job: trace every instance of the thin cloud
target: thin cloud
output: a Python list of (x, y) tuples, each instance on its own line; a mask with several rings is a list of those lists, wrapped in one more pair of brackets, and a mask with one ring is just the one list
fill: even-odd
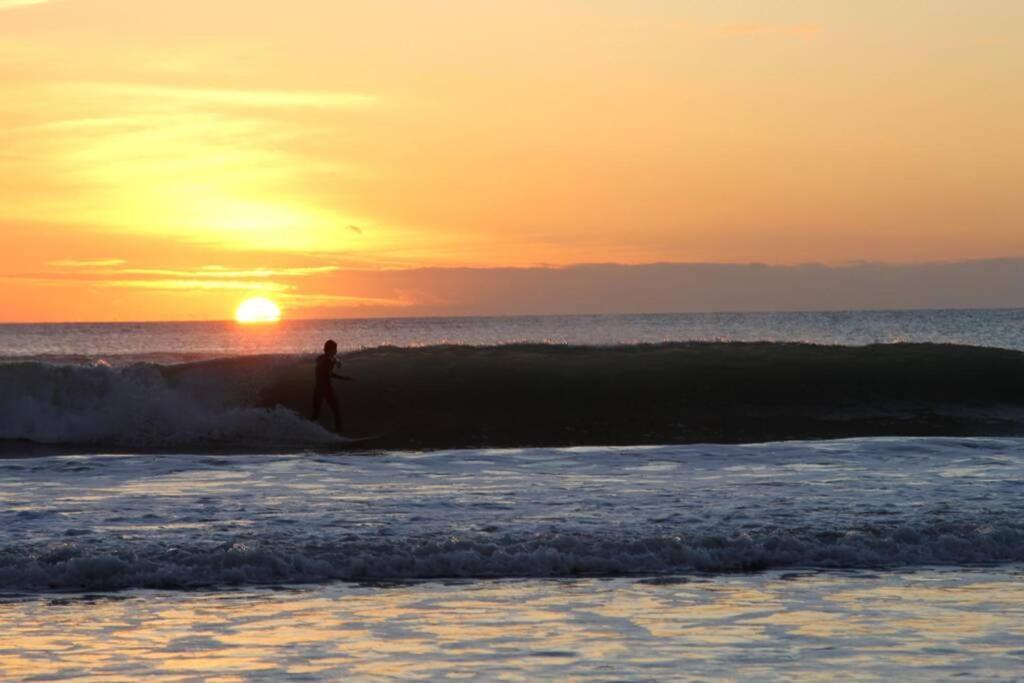
[(219, 266), (208, 266), (197, 270), (153, 269), (143, 268), (121, 269), (103, 274), (110, 275), (150, 276), (167, 278), (230, 279), (263, 279), (275, 277), (303, 277), (334, 272), (340, 269), (336, 266), (298, 267), (284, 268), (227, 269)]
[(216, 264), (195, 269), (119, 268), (94, 271), (88, 275), (97, 279), (91, 282), (99, 287), (162, 290), (166, 291), (195, 290), (249, 291), (265, 293), (282, 294), (296, 289), (296, 285), (275, 281), (269, 278), (299, 278), (339, 271), (337, 266), (231, 269)]
[(75, 273), (51, 275), (28, 273), (30, 274), (0, 275), (0, 281), (19, 282), (30, 282), (37, 285), (52, 286), (92, 286), (104, 288), (124, 288), (166, 290), (234, 290), (279, 293), (295, 289), (295, 285), (286, 284), (272, 281), (246, 280), (231, 280), (192, 278), (123, 279), (112, 277), (98, 277), (96, 273)]
[(813, 39), (823, 32), (823, 28), (820, 24), (808, 23), (791, 24), (773, 23), (747, 23), (745, 24), (732, 24), (721, 27), (716, 33), (721, 36), (733, 38), (767, 36), (773, 36), (797, 38), (805, 40)]
[(24, 7), (46, 4), (52, 1), (50, 0), (0, 0), (0, 10), (14, 9)]
[(82, 82), (70, 85), (113, 97), (130, 97), (168, 100), (199, 104), (238, 106), (260, 108), (303, 108), (344, 109), (363, 108), (375, 105), (379, 100), (378, 96), (362, 93), (329, 91), (245, 90), (156, 86), (125, 83)]
[(363, 235), (363, 230), (360, 226), (350, 224), (347, 227), (349, 230), (359, 235)]
[(108, 117), (82, 117), (51, 121), (25, 126), (15, 129), (19, 132), (40, 131), (44, 132), (51, 131), (59, 132), (84, 130), (88, 131), (108, 129), (140, 128), (157, 122), (157, 118), (153, 116), (110, 116)]
[(273, 292), (285, 292), (294, 288), (294, 286), (275, 282), (263, 282), (220, 280), (186, 279), (164, 279), (144, 280), (120, 280), (98, 281), (97, 285), (103, 287), (167, 290), (219, 290)]
[(26, 280), (78, 281), (102, 284), (122, 281), (139, 282), (144, 281), (165, 282), (173, 280), (186, 282), (207, 281), (213, 282), (222, 281), (250, 281), (254, 284), (272, 278), (300, 278), (333, 273), (340, 270), (339, 266), (326, 266), (232, 269), (219, 266), (206, 266), (196, 269), (136, 268), (120, 268), (126, 261), (119, 259), (96, 259), (92, 260), (63, 260), (48, 262), (49, 266), (59, 268), (59, 272), (26, 273), (7, 276), (11, 278)]
[(108, 268), (122, 265), (126, 262), (122, 259), (94, 259), (92, 260), (58, 260), (49, 262), (48, 266), (59, 268)]
[(287, 302), (291, 308), (313, 308), (327, 306), (372, 306), (402, 308), (414, 306), (418, 302), (408, 298), (396, 298), (374, 297), (293, 292), (281, 295), (280, 299)]

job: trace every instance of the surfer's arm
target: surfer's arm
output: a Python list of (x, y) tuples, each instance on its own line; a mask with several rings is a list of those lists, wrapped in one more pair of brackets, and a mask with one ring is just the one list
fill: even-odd
[(353, 379), (352, 377), (336, 374), (337, 373), (332, 373), (332, 378), (341, 380), (352, 381)]

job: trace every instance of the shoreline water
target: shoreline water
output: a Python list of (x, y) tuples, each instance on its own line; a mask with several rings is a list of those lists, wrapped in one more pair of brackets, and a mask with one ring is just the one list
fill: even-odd
[(1020, 644), (1024, 636), (1024, 565), (991, 569), (933, 568), (885, 572), (770, 572), (749, 576), (723, 576), (680, 581), (632, 579), (584, 579), (429, 582), (388, 586), (340, 584), (232, 591), (134, 591), (123, 594), (59, 595), (0, 601), (0, 625), (16, 649), (0, 645), (0, 673), (15, 679), (39, 676), (55, 679), (91, 676), (106, 679), (210, 677), (337, 679), (360, 678), (434, 679), (449, 676), (527, 679), (714, 679), (785, 680), (833, 677), (844, 672), (866, 677), (911, 680), (966, 677), (988, 680), (1016, 680), (1024, 660)]
[(1024, 562), (1024, 506), (1016, 494), (1024, 475), (1024, 439), (937, 439), (893, 438), (741, 445), (440, 451), (425, 453), (385, 453), (377, 457), (338, 455), (93, 455), (0, 461), (0, 522), (5, 530), (0, 549), (0, 585), (15, 590), (94, 590), (281, 584), (365, 580), (702, 574), (792, 568), (889, 569), (900, 567)]

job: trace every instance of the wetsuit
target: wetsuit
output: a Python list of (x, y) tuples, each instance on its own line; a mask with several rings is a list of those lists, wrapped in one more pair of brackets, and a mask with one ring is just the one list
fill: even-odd
[(331, 381), (335, 377), (342, 378), (333, 373), (335, 362), (333, 357), (323, 354), (317, 358), (315, 373), (315, 384), (313, 402), (312, 420), (317, 422), (322, 403), (326, 400), (334, 416), (335, 430), (340, 432), (342, 424), (340, 409)]

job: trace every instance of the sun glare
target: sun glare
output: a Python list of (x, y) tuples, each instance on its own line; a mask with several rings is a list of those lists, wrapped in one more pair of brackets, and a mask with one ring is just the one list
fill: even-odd
[(238, 322), (247, 324), (254, 323), (270, 323), (279, 321), (281, 317), (281, 311), (278, 305), (266, 298), (262, 297), (255, 297), (246, 300), (239, 305), (236, 311), (235, 317)]

